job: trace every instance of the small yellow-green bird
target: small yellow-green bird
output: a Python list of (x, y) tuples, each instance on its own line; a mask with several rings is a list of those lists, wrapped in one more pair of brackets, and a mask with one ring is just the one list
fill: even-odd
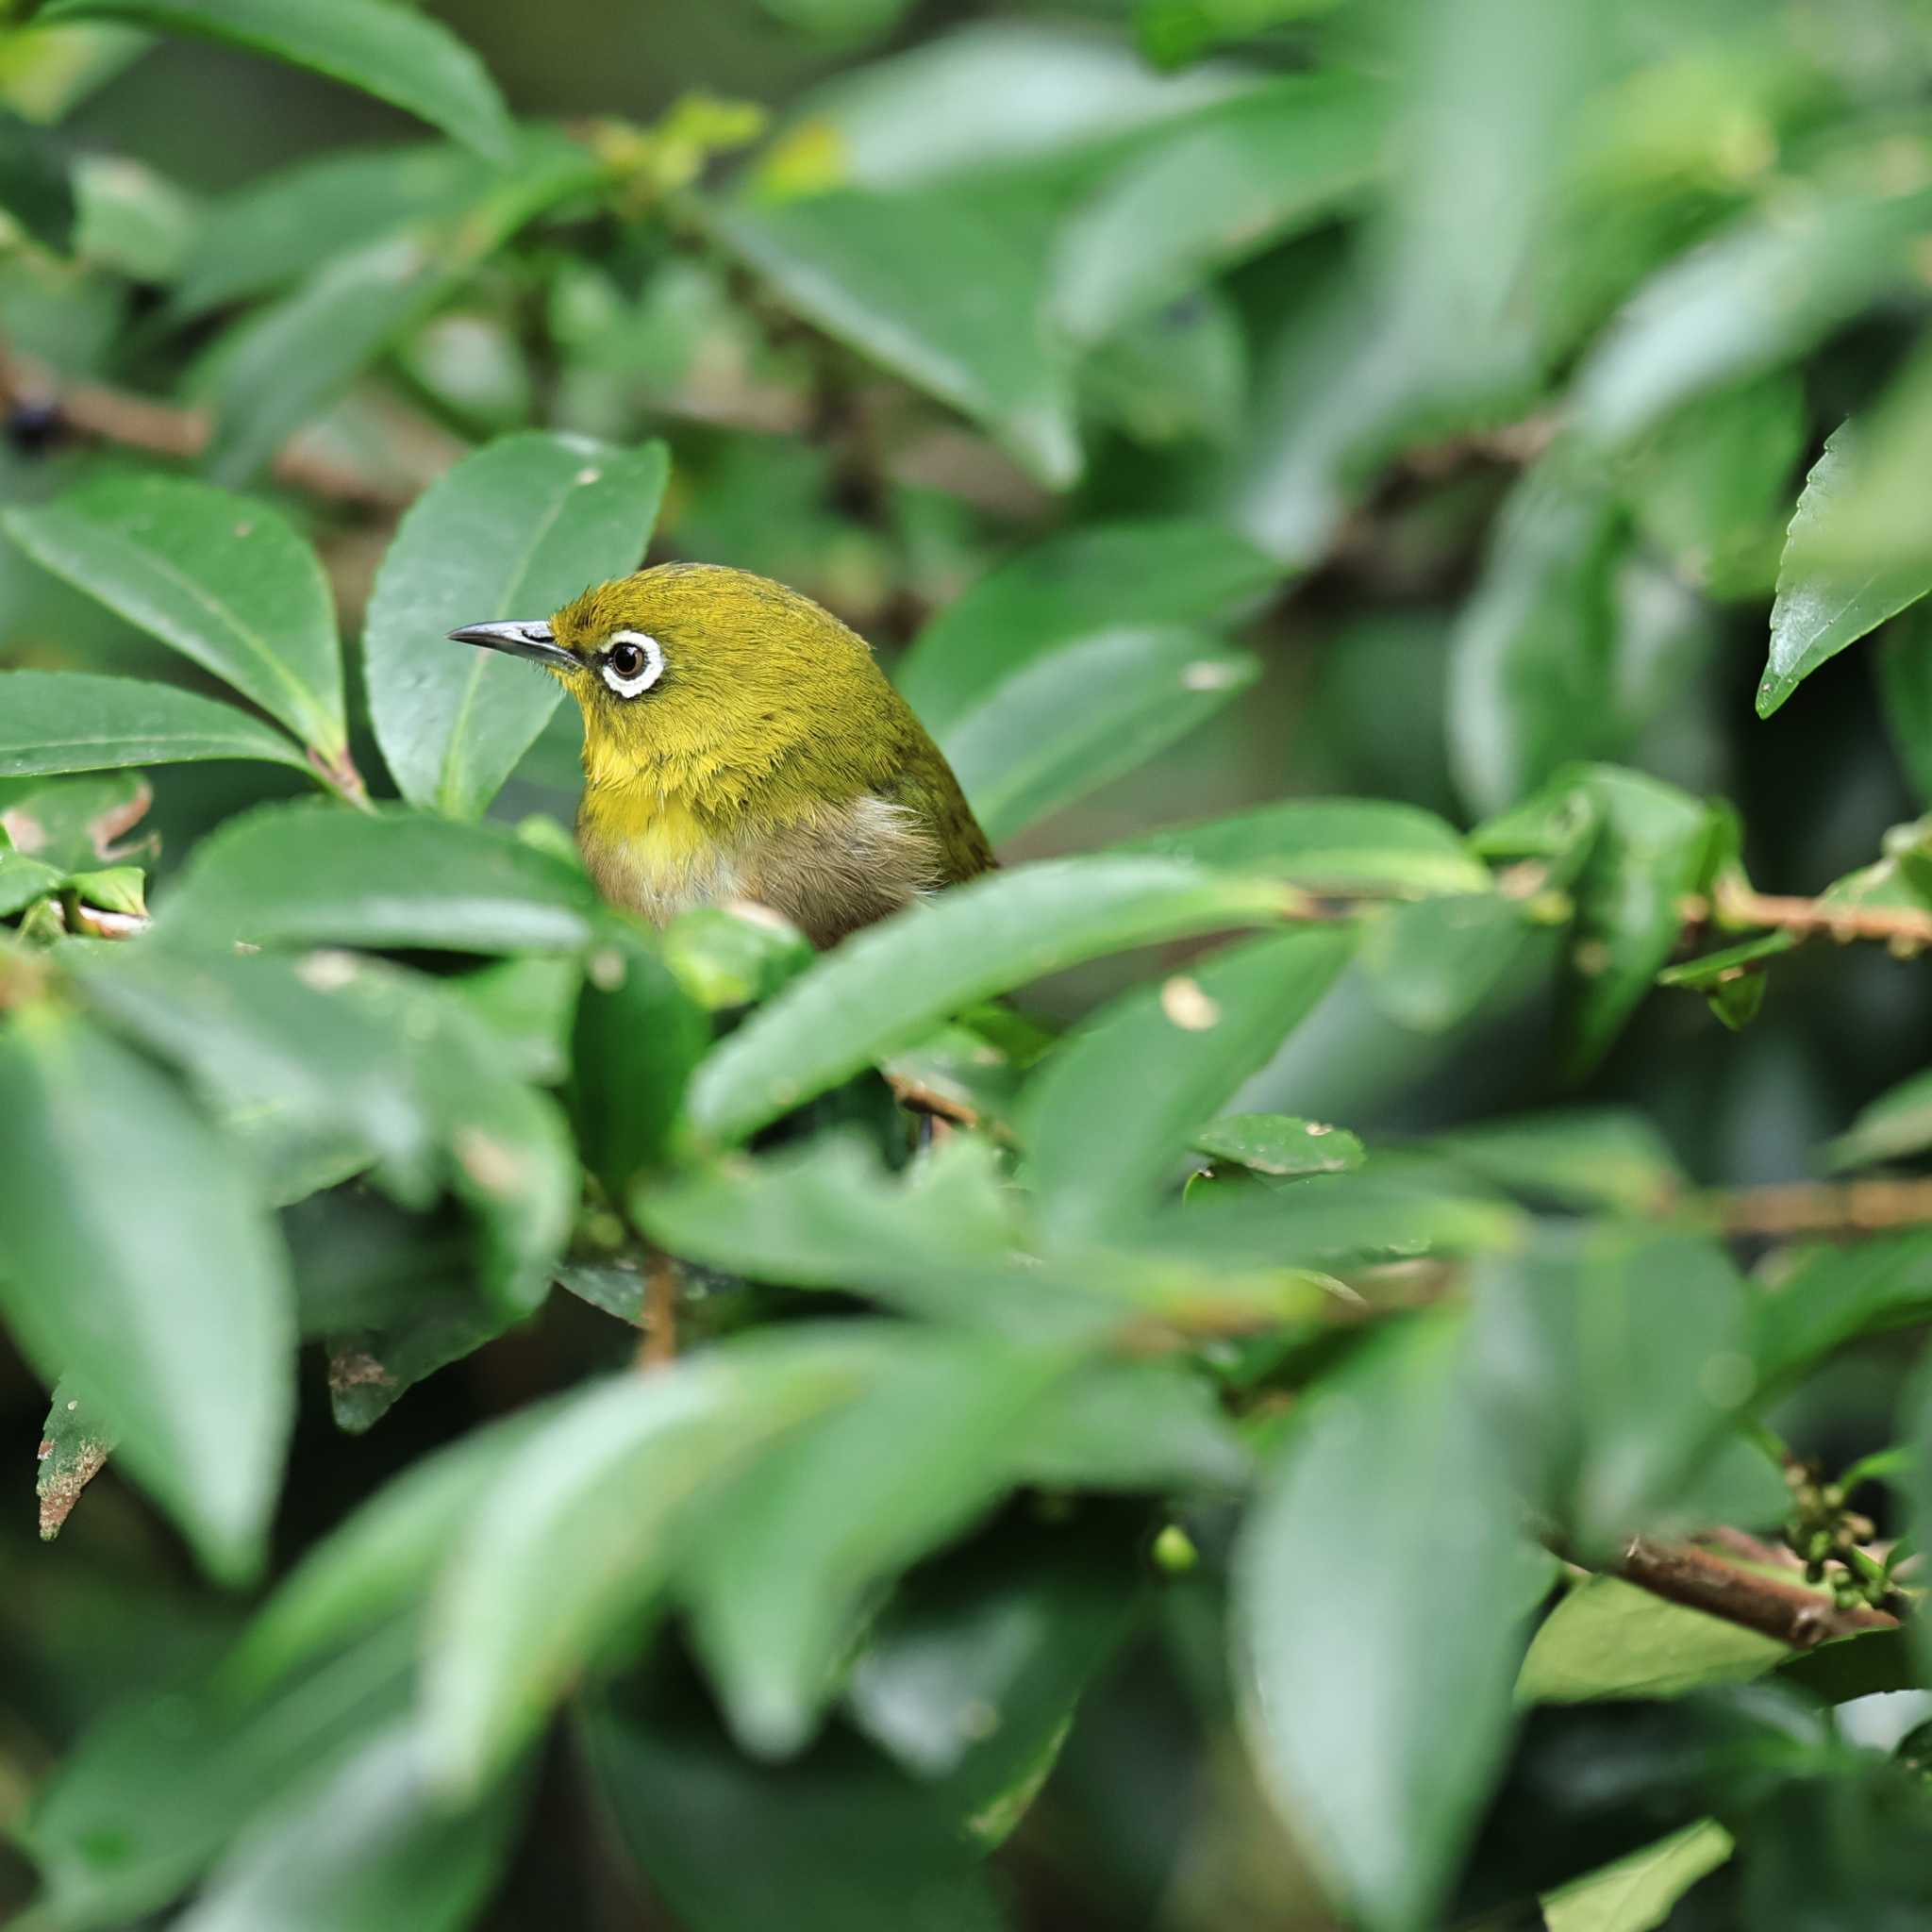
[(577, 841), (604, 896), (659, 924), (695, 905), (747, 898), (781, 913), (822, 948), (931, 892), (991, 869), (992, 853), (941, 751), (876, 665), (865, 641), (814, 601), (780, 584), (736, 569), (679, 562), (591, 588), (548, 619), (472, 624), (449, 637), (533, 660), (559, 679), (583, 712), (585, 786), (577, 820)]

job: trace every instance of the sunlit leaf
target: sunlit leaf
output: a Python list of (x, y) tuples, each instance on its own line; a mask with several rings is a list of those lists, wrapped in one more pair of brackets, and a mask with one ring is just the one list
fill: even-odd
[(308, 769), (301, 749), (284, 735), (232, 707), (151, 680), (98, 676), (77, 672), (0, 672), (0, 776), (67, 773), (127, 766), (224, 758), (255, 759)]

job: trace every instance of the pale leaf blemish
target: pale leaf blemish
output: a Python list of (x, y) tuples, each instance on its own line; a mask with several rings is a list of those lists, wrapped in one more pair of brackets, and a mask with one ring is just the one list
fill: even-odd
[(341, 1393), (359, 1387), (391, 1385), (394, 1379), (378, 1359), (366, 1351), (347, 1351), (331, 1354), (328, 1364), (328, 1383), (332, 1392)]
[(614, 991), (624, 984), (625, 977), (625, 965), (622, 955), (615, 948), (600, 948), (591, 955), (586, 965), (588, 976), (599, 991), (607, 992)]
[(500, 1196), (514, 1196), (522, 1192), (525, 1181), (524, 1165), (514, 1152), (496, 1138), (475, 1128), (464, 1128), (455, 1136), (454, 1148), (458, 1159), (468, 1177), (486, 1192)]
[(1163, 983), (1159, 996), (1162, 1011), (1171, 1023), (1184, 1030), (1204, 1031), (1212, 1028), (1222, 1016), (1217, 1003), (1189, 975), (1175, 975)]
[(595, 466), (587, 466), (576, 473), (574, 481), (576, 486), (586, 487), (592, 485), (601, 480), (603, 472)]
[(1197, 660), (1185, 667), (1180, 675), (1183, 688), (1191, 691), (1204, 692), (1225, 689), (1237, 682), (1241, 675), (1241, 667), (1225, 660)]
[(1608, 971), (1612, 961), (1609, 948), (1604, 941), (1591, 940), (1581, 942), (1573, 951), (1572, 958), (1575, 971), (1587, 977), (1597, 977)]
[(325, 949), (312, 952), (303, 957), (296, 964), (297, 975), (313, 990), (324, 992), (339, 991), (357, 978), (358, 965), (354, 956), (341, 950)]

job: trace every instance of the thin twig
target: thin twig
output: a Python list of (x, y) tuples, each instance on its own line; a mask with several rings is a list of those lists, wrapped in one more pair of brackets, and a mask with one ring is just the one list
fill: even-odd
[(1932, 911), (1907, 907), (1848, 904), (1828, 899), (1761, 893), (1736, 880), (1719, 880), (1711, 897), (1691, 894), (1679, 902), (1679, 913), (1687, 926), (1716, 923), (1727, 928), (1780, 931), (1801, 940), (1823, 934), (1841, 942), (1872, 940), (1913, 950), (1932, 945)]
[(1614, 1567), (1616, 1574), (1660, 1598), (1708, 1613), (1802, 1649), (1858, 1632), (1897, 1627), (1897, 1618), (1861, 1604), (1840, 1608), (1829, 1597), (1797, 1583), (1738, 1567), (1711, 1552), (1688, 1543), (1664, 1543), (1636, 1537), (1627, 1543)]
[[(46, 364), (0, 345), (0, 388), (8, 406), (48, 412), (58, 424), (89, 438), (171, 459), (188, 461), (202, 456), (212, 439), (214, 423), (208, 411), (167, 403), (100, 383), (69, 378)], [(389, 513), (406, 508), (411, 497), (321, 455), (296, 441), (286, 445), (274, 458), (271, 475), (286, 487), (331, 501)]]
[(1932, 1178), (1874, 1179), (1839, 1183), (1786, 1183), (1712, 1193), (1702, 1198), (1727, 1237), (1770, 1239), (1865, 1236), (1932, 1224)]
[(677, 1349), (676, 1316), (677, 1280), (675, 1263), (663, 1253), (653, 1248), (645, 1260), (644, 1304), (642, 1311), (643, 1339), (637, 1357), (640, 1369), (648, 1372), (667, 1367), (675, 1359)]

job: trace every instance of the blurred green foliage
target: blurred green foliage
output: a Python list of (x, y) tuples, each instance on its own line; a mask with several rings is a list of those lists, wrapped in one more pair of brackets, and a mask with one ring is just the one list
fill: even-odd
[[(17, 0), (0, 15), (0, 1907), (38, 1932), (172, 1924), (194, 1932), (674, 1924), (703, 1932), (1462, 1924), (1591, 1932), (1919, 1924), (1932, 1913), (1931, 1687), (1912, 1517), (1931, 1506), (1932, 1081), (1932, 639), (1922, 459), (1932, 433), (1932, 17), (1911, 0), (1095, 0), (1080, 4), (380, 0)], [(539, 612), (641, 560), (685, 556), (780, 575), (863, 629), (960, 773), (1004, 869), (818, 958), (778, 921), (708, 908), (651, 933), (599, 904), (572, 845), (576, 717), (516, 665), (443, 647), (452, 624)]]

